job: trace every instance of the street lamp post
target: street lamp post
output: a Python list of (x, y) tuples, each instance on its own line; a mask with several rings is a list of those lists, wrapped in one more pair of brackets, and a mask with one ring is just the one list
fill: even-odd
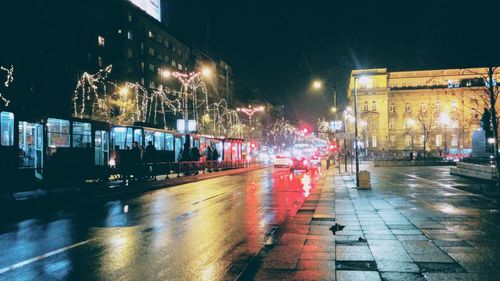
[(255, 113), (264, 111), (264, 106), (252, 107), (252, 105), (248, 105), (247, 107), (239, 108), (235, 109), (238, 111), (236, 112), (242, 112), (248, 116), (249, 122), (249, 138), (250, 148), (251, 150), (252, 140), (252, 135), (253, 131), (252, 124), (252, 118)]
[(444, 145), (444, 152), (446, 158), (448, 148), (447, 143), (447, 126), (450, 121), (450, 118), (448, 114), (444, 112), (442, 112), (439, 117), (440, 121), (443, 126)]
[[(333, 107), (331, 107), (331, 111), (334, 115), (335, 119), (339, 118), (338, 117), (337, 97), (336, 86), (335, 84), (332, 88), (333, 96)], [(316, 91), (321, 90), (323, 87), (323, 82), (320, 80), (314, 80), (312, 83), (312, 88)]]
[(358, 78), (355, 74), (354, 79), (354, 120), (355, 134), (354, 138), (355, 144), (355, 159), (356, 171), (355, 169), (356, 175), (356, 186), (359, 187), (359, 157), (358, 136), (358, 112), (357, 91), (357, 82)]

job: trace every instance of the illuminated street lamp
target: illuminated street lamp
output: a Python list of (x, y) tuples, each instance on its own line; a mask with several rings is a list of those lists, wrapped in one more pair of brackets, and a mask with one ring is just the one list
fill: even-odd
[[(335, 115), (335, 119), (337, 119), (337, 102), (336, 91), (336, 87), (334, 86), (332, 87), (333, 95), (333, 107), (329, 109)], [(323, 81), (317, 79), (312, 81), (312, 88), (314, 91), (318, 91), (322, 89), (323, 87)]]
[(255, 113), (259, 112), (263, 112), (265, 109), (265, 107), (264, 106), (252, 107), (252, 105), (248, 105), (247, 107), (239, 108), (238, 106), (237, 110), (236, 108), (237, 112), (242, 112), (248, 116), (249, 120), (249, 141), (251, 145), (252, 143), (252, 133), (253, 129), (252, 124), (252, 118)]
[(448, 154), (447, 149), (448, 151), (447, 142), (447, 126), (450, 122), (451, 121), (448, 113), (444, 112), (443, 112), (439, 115), (439, 119), (440, 123), (443, 127), (444, 131), (443, 136), (444, 134), (444, 152), (445, 156)]

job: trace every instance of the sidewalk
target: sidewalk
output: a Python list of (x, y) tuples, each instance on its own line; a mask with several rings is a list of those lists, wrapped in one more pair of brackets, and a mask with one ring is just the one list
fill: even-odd
[[(451, 256), (464, 252), (467, 246), (465, 241), (456, 239), (445, 239), (447, 235), (453, 235), (428, 218), (420, 214), (421, 210), (410, 208), (406, 198), (400, 196), (382, 194), (375, 190), (356, 190), (354, 178), (347, 174), (341, 175), (331, 169), (326, 173), (324, 182), (313, 191), (295, 217), (282, 227), (282, 235), (263, 258), (255, 280), (323, 280), (354, 281), (371, 280), (498, 280), (497, 276), (480, 273), (470, 273)], [(473, 256), (476, 265), (496, 268), (496, 265), (489, 263), (479, 256)], [(440, 238), (435, 238), (436, 230), (441, 230)]]

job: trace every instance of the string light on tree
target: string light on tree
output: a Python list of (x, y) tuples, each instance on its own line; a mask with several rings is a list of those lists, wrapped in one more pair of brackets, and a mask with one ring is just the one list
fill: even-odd
[[(7, 88), (8, 88), (15, 78), (13, 76), (14, 68), (12, 64), (10, 68), (5, 68), (7, 67), (0, 66), (0, 70), (3, 71), (7, 72), (6, 79), (4, 83), (4, 87)], [(5, 106), (9, 106), (10, 102), (11, 101), (4, 96), (3, 96), (1, 92), (0, 93), (0, 99), (4, 104)]]

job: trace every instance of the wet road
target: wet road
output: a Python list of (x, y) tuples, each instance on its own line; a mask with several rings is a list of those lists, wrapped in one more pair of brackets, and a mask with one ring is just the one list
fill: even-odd
[(315, 184), (315, 179), (307, 175), (291, 175), (287, 173), (278, 173), (270, 168), (248, 173), (222, 177), (155, 191), (132, 199), (111, 201), (73, 210), (41, 215), (36, 219), (31, 219), (0, 226), (0, 280), (218, 280), (235, 279), (243, 270), (250, 260), (263, 246), (274, 228), (296, 212)]

